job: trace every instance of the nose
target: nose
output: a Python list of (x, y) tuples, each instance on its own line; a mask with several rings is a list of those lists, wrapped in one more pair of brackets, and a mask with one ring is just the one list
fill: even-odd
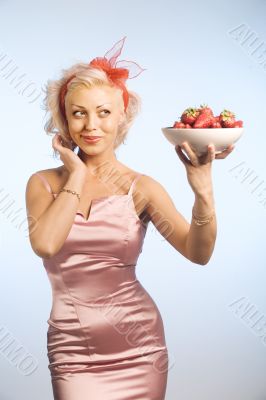
[(94, 130), (97, 129), (98, 125), (98, 120), (96, 115), (90, 115), (92, 116), (88, 116), (85, 121), (85, 128), (90, 131), (90, 130)]

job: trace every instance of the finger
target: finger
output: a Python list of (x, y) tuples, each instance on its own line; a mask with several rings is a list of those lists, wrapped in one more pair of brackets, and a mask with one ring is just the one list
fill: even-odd
[(55, 135), (52, 139), (52, 146), (54, 149), (58, 149), (57, 142), (57, 137), (56, 136), (58, 135)]
[(207, 152), (205, 152), (202, 154), (198, 156), (199, 160), (200, 160), (200, 164), (206, 164), (212, 161), (213, 157), (213, 148), (211, 146), (207, 146)]
[(185, 156), (181, 149), (181, 146), (179, 145), (178, 144), (175, 148), (176, 152), (183, 163), (190, 165), (192, 165), (191, 161)]
[(197, 156), (193, 150), (192, 150), (190, 146), (187, 142), (183, 142), (181, 146), (181, 148), (185, 150), (186, 154), (187, 153), (190, 160), (192, 164), (192, 165), (197, 166), (199, 165), (199, 161)]
[(209, 145), (208, 148), (208, 156), (209, 162), (212, 162), (215, 158), (215, 146), (213, 145)]
[(233, 150), (235, 146), (233, 145), (229, 145), (231, 146), (228, 146), (225, 150), (220, 153), (216, 154), (215, 158), (218, 159), (223, 159), (227, 157)]
[(59, 151), (61, 151), (63, 147), (62, 144), (61, 137), (59, 133), (57, 133), (53, 138), (52, 143), (53, 147)]
[(59, 135), (60, 137), (59, 133), (56, 133), (53, 137), (52, 142), (57, 143), (58, 141)]

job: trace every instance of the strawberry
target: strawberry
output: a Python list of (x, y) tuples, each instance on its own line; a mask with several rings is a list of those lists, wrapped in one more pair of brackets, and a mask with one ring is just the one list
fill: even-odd
[(229, 110), (224, 109), (220, 114), (220, 122), (223, 128), (230, 128), (234, 127), (235, 119), (235, 114)]
[(209, 108), (207, 104), (202, 104), (198, 110), (201, 112), (199, 113), (204, 113), (208, 114), (212, 116), (214, 116), (212, 109), (210, 107)]
[(219, 121), (216, 121), (216, 120), (212, 123), (211, 128), (222, 128), (222, 126)]
[(200, 113), (198, 109), (190, 107), (191, 108), (187, 108), (182, 114), (181, 117), (181, 121), (185, 124), (193, 125), (193, 124)]
[(185, 128), (185, 124), (183, 122), (175, 121), (175, 124), (174, 122), (173, 128), (182, 129), (184, 129)]
[(235, 127), (243, 127), (243, 121), (241, 120), (237, 120), (239, 121), (235, 121), (234, 126)]
[(187, 123), (185, 125), (186, 130), (187, 129), (191, 129), (192, 127), (193, 126)]
[(210, 128), (212, 125), (214, 121), (214, 117), (207, 111), (208, 112), (203, 111), (205, 112), (201, 112), (201, 113), (196, 120), (193, 126), (193, 128)]

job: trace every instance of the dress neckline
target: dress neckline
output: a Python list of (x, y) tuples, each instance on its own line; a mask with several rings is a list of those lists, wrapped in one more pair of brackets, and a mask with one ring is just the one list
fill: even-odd
[[(132, 193), (128, 193), (126, 194), (115, 194), (107, 196), (103, 196), (92, 199), (90, 208), (88, 218), (85, 218), (84, 214), (79, 210), (76, 211), (76, 216), (80, 215), (84, 221), (86, 223), (90, 222), (91, 218), (92, 215), (94, 211), (94, 204), (108, 199), (111, 198), (129, 197), (132, 202), (133, 208), (132, 213), (136, 219), (137, 222), (140, 223), (143, 228), (146, 228), (147, 226), (140, 218), (136, 211), (133, 198)], [(52, 193), (53, 196), (55, 196), (59, 194), (60, 193)]]
[[(103, 196), (92, 199), (90, 208), (88, 218), (86, 218), (81, 210), (77, 210), (76, 212), (76, 216), (80, 215), (85, 223), (91, 222), (90, 221), (91, 214), (94, 212), (94, 206), (98, 203), (102, 201), (108, 200), (112, 198), (130, 198), (130, 200), (132, 208), (132, 213), (136, 219), (137, 222), (141, 224), (141, 225), (145, 230), (147, 227), (147, 221), (146, 223), (142, 221), (136, 211), (136, 210), (133, 198), (133, 190), (136, 182), (140, 177), (144, 175), (145, 174), (138, 173), (137, 174), (131, 183), (129, 190), (129, 192), (125, 194), (116, 194)], [(58, 195), (59, 193), (52, 192), (51, 186), (47, 180), (44, 176), (38, 172), (34, 174), (38, 175), (43, 182), (46, 188), (53, 196), (54, 197)]]

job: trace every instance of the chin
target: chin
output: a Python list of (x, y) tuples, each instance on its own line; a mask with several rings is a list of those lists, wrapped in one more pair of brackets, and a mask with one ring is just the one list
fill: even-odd
[(100, 149), (95, 146), (91, 145), (93, 146), (87, 145), (89, 146), (85, 146), (79, 147), (80, 151), (81, 151), (86, 154), (92, 154), (101, 153), (103, 150), (104, 149)]

